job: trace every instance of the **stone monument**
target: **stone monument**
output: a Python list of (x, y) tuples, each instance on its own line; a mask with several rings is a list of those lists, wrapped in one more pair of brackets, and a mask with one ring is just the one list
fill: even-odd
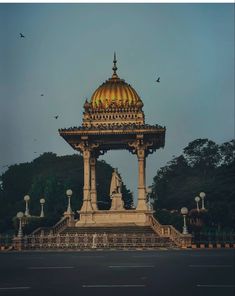
[(118, 173), (117, 169), (114, 169), (113, 173), (112, 174), (110, 189), (110, 197), (112, 200), (111, 209), (109, 210), (124, 210), (124, 203), (122, 199), (122, 192), (121, 194), (122, 188), (122, 180), (119, 174)]

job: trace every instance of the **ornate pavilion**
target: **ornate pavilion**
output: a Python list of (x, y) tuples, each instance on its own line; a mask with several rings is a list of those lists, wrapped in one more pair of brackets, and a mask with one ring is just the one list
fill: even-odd
[[(148, 208), (145, 176), (146, 168), (146, 157), (160, 148), (164, 148), (166, 128), (159, 125), (150, 125), (145, 123), (145, 116), (143, 110), (143, 102), (133, 87), (117, 76), (116, 55), (114, 54), (112, 77), (107, 80), (95, 90), (89, 101), (85, 100), (82, 126), (65, 129), (60, 129), (59, 133), (71, 147), (82, 154), (84, 163), (84, 174), (83, 203), (79, 212), (79, 219), (74, 219), (74, 213), (69, 204), (67, 210), (59, 221), (52, 227), (40, 227), (28, 236), (23, 237), (20, 232), (14, 240), (14, 249), (83, 249), (100, 248), (113, 249), (148, 248), (152, 249), (160, 247), (187, 247), (191, 245), (191, 234), (182, 234), (171, 225), (161, 225), (153, 216), (153, 211)], [(123, 205), (121, 187), (121, 179), (117, 172), (113, 171), (110, 190), (110, 196), (112, 203), (110, 210), (99, 210), (97, 203), (96, 174), (96, 162), (99, 156), (110, 150), (118, 149), (127, 150), (137, 157), (138, 165), (138, 190), (137, 205), (135, 209), (125, 209)], [(72, 194), (70, 189), (66, 191), (68, 196)]]
[[(148, 207), (146, 196), (146, 183), (145, 179), (146, 163), (146, 157), (151, 153), (164, 146), (166, 128), (159, 125), (149, 125), (145, 123), (145, 116), (143, 110), (143, 102), (133, 87), (118, 76), (116, 62), (116, 55), (114, 55), (113, 68), (113, 72), (112, 77), (107, 80), (97, 88), (91, 97), (90, 101), (85, 100), (82, 126), (77, 128), (61, 129), (59, 131), (60, 135), (76, 150), (82, 154), (84, 162), (84, 175), (83, 204), (80, 212), (80, 219), (75, 225), (91, 223), (120, 223), (131, 222), (141, 224), (145, 224), (148, 216), (152, 214)], [(123, 210), (99, 211), (97, 204), (96, 175), (96, 161), (99, 156), (110, 150), (115, 150), (117, 149), (127, 150), (137, 156), (138, 164), (138, 198), (136, 210)]]

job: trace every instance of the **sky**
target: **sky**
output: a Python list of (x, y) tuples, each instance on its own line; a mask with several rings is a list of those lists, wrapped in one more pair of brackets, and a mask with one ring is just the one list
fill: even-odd
[[(0, 146), (0, 174), (7, 169), (6, 165), (31, 161), (44, 152), (55, 152), (58, 156), (77, 153), (59, 136), (58, 129), (81, 125), (84, 100), (90, 98), (96, 88), (112, 75), (112, 63), (114, 50), (117, 55), (118, 76), (132, 85), (143, 101), (146, 123), (166, 126), (166, 135), (165, 148), (158, 150), (147, 158), (147, 185), (151, 185), (158, 169), (163, 166), (175, 156), (180, 155), (189, 142), (199, 138), (208, 138), (219, 144), (234, 138), (234, 4), (94, 4), (90, 3), (82, 4), (0, 4)], [(119, 169), (124, 182), (131, 191), (137, 192), (137, 158), (126, 151), (110, 151), (101, 158)], [(155, 82), (158, 75), (162, 78), (160, 83)], [(20, 33), (24, 34), (26, 38), (20, 38)], [(58, 120), (53, 117), (59, 115)]]

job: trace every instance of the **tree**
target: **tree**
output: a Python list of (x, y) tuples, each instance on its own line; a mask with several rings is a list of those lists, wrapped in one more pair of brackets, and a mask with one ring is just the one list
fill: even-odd
[[(19, 210), (24, 211), (25, 205), (23, 199), (24, 195), (30, 194), (30, 213), (37, 216), (40, 214), (40, 205), (39, 201), (42, 197), (46, 199), (45, 208), (46, 217), (50, 217), (50, 219), (44, 219), (44, 223), (49, 223), (54, 224), (62, 215), (66, 208), (67, 202), (66, 190), (69, 188), (73, 190), (73, 195), (71, 199), (72, 207), (75, 211), (81, 209), (83, 198), (83, 160), (81, 156), (77, 155), (62, 156), (58, 157), (56, 154), (47, 152), (42, 155), (31, 162), (12, 166), (1, 176), (2, 184), (0, 191), (0, 232), (6, 231), (12, 228), (12, 219)], [(99, 204), (98, 205), (100, 209), (109, 209), (111, 202), (109, 192), (110, 181), (113, 168), (104, 161), (97, 161), (97, 192)], [(123, 198), (126, 209), (133, 199), (131, 194), (124, 184), (123, 189)]]
[(155, 210), (167, 209), (169, 213), (173, 210), (179, 210), (182, 206), (186, 206), (190, 209), (194, 209), (196, 205), (194, 199), (201, 191), (206, 192), (206, 206), (208, 210), (208, 226), (233, 228), (235, 224), (235, 204), (234, 200), (235, 192), (235, 184), (234, 180), (235, 174), (235, 170), (234, 151), (234, 140), (219, 145), (207, 139), (199, 139), (190, 143), (183, 150), (183, 154), (178, 157), (175, 157), (163, 167), (159, 169), (153, 180), (153, 189), (151, 197), (153, 201), (153, 206)]
[(214, 142), (210, 140), (206, 139), (198, 139), (189, 143), (187, 147), (184, 148), (183, 153), (184, 156), (188, 164), (192, 167), (201, 169), (204, 168), (215, 168), (219, 163), (220, 158), (219, 149), (218, 145)]

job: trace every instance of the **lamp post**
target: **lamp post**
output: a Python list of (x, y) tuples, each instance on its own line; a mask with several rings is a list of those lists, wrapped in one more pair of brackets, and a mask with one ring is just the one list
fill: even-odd
[(206, 210), (205, 209), (204, 199), (206, 195), (204, 192), (202, 192), (198, 195), (201, 197), (202, 201), (202, 210)]
[(183, 216), (184, 223), (183, 228), (183, 232), (181, 233), (185, 234), (189, 234), (188, 233), (186, 222), (186, 216), (188, 213), (188, 209), (186, 207), (182, 207), (181, 209), (181, 213)]
[(18, 236), (17, 234), (18, 238), (22, 238), (23, 234), (22, 229), (22, 217), (24, 216), (23, 212), (18, 212), (17, 215), (18, 220), (19, 218), (19, 223)]
[(74, 212), (72, 212), (70, 199), (73, 193), (71, 189), (68, 189), (66, 192), (66, 194), (68, 198), (68, 200), (67, 213), (71, 214)]
[(42, 198), (40, 199), (41, 209), (40, 217), (43, 218), (45, 216), (44, 213), (44, 208), (45, 200), (46, 199)]
[(29, 213), (29, 208), (28, 204), (30, 199), (30, 196), (29, 195), (25, 195), (24, 197), (25, 205), (25, 215), (26, 217), (31, 215)]
[(199, 213), (200, 208), (199, 210), (199, 205), (200, 197), (196, 196), (195, 199), (197, 206), (197, 210)]

